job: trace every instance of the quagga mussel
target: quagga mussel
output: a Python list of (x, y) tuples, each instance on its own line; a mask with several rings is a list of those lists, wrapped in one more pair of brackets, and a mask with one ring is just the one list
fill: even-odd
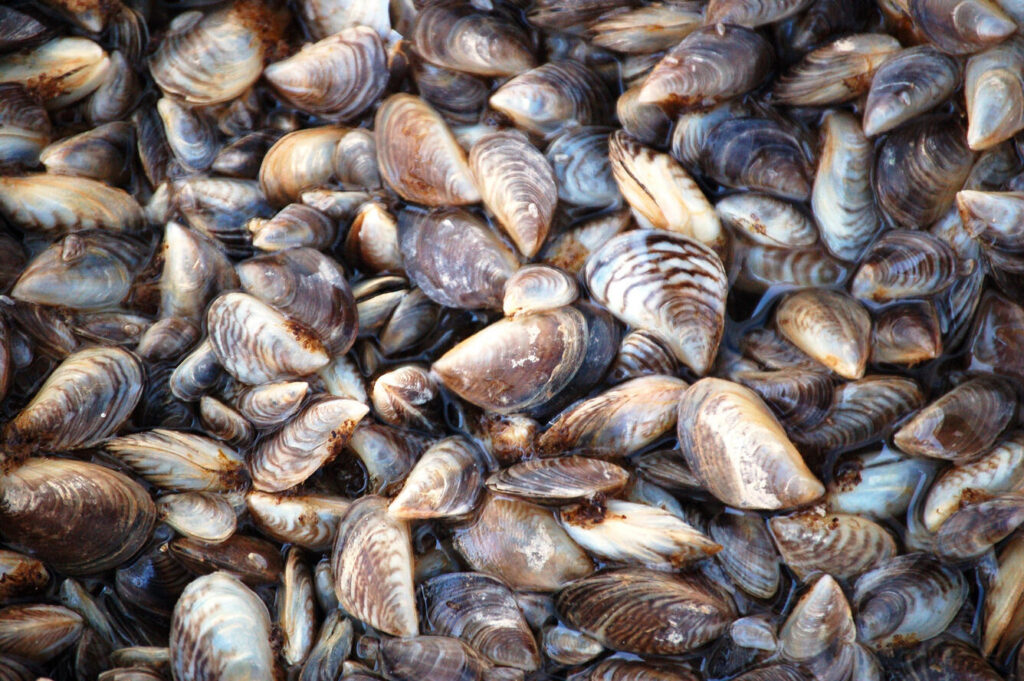
[(8, 0), (0, 2), (0, 681), (1024, 681), (1024, 138), (1024, 3), (1019, 0)]

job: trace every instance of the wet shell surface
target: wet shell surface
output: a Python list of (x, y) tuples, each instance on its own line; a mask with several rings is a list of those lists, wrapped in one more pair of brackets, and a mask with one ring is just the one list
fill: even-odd
[(587, 285), (593, 296), (624, 322), (657, 335), (673, 352), (677, 359), (701, 375), (707, 372), (722, 335), (726, 286), (724, 269), (717, 255), (708, 248), (688, 238), (656, 230), (639, 230), (614, 237), (588, 259), (585, 269)]

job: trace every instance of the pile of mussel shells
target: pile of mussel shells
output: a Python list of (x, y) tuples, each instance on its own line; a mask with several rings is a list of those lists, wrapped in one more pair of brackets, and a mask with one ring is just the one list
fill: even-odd
[(9, 0), (0, 4), (0, 681), (883, 681), (1024, 681), (1024, 182), (1024, 1), (997, 0)]

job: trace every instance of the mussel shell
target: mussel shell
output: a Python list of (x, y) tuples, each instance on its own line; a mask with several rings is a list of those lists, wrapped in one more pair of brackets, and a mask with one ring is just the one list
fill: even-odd
[(5, 426), (4, 436), (7, 447), (13, 452), (37, 448), (59, 451), (95, 445), (109, 436), (126, 420), (140, 400), (143, 387), (142, 366), (134, 354), (119, 348), (96, 347), (83, 350), (70, 355), (60, 364), (38, 391), (32, 401)]
[(211, 543), (188, 537), (179, 537), (168, 543), (168, 549), (173, 558), (193, 572), (199, 574), (208, 574), (219, 570), (227, 572), (249, 585), (256, 586), (276, 583), (280, 578), (284, 568), (284, 562), (276, 545), (263, 539), (236, 533), (224, 541), (217, 543)]
[(825, 372), (799, 368), (788, 368), (775, 371), (754, 372), (750, 371), (739, 372), (734, 377), (738, 382), (755, 391), (775, 412), (784, 426), (798, 430), (814, 426), (822, 420), (831, 406), (833, 397), (833, 385), (831, 377)]
[(811, 289), (787, 295), (775, 311), (775, 324), (781, 335), (807, 354), (845, 378), (857, 379), (863, 376), (869, 355), (871, 323), (870, 316), (865, 308), (853, 298), (843, 293), (821, 289)]
[(380, 667), (387, 678), (396, 681), (416, 681), (420, 679), (430, 679), (440, 681), (480, 681), (490, 665), (487, 661), (460, 639), (441, 636), (414, 636), (407, 638), (389, 638), (380, 642)]
[(485, 205), (509, 235), (521, 253), (528, 258), (534, 256), (545, 240), (549, 231), (558, 199), (558, 193), (554, 173), (546, 158), (520, 132), (504, 130), (486, 134), (475, 141), (469, 153), (469, 164)]
[(232, 5), (204, 16), (196, 12), (179, 15), (149, 61), (150, 71), (162, 91), (179, 97), (192, 104), (205, 105), (227, 102), (244, 93), (261, 75), (266, 48), (279, 37), (284, 24), (272, 9), (259, 3), (243, 0), (237, 0)]
[[(302, 0), (298, 5), (297, 10), (307, 28), (315, 38), (323, 38), (353, 26), (366, 26), (372, 28), (382, 37), (387, 37), (391, 29), (391, 23), (389, 15), (389, 4), (387, 0)], [(396, 28), (402, 29), (402, 34), (406, 33), (403, 27), (396, 23)]]
[(117, 460), (133, 469), (137, 474), (152, 484), (162, 488), (183, 491), (231, 492), (244, 486), (248, 480), (245, 471), (245, 458), (233, 449), (205, 436), (165, 429), (156, 429), (149, 431), (130, 434), (109, 440), (105, 445), (105, 450)]
[(357, 117), (371, 106), (384, 91), (388, 79), (387, 58), (383, 42), (375, 31), (365, 26), (358, 26), (342, 30), (315, 43), (305, 45), (299, 52), (285, 60), (271, 64), (264, 71), (264, 77), (285, 101), (303, 111), (334, 121), (344, 121)]
[(898, 668), (902, 678), (912, 681), (951, 681), (955, 679), (965, 681), (997, 681), (1002, 678), (972, 646), (965, 642), (948, 635), (941, 635), (911, 649), (899, 659)]
[(433, 107), (449, 122), (470, 125), (477, 123), (486, 107), (490, 89), (487, 82), (478, 77), (446, 69), (429, 63), (413, 59), (412, 74), (421, 97)]
[(172, 202), (191, 227), (220, 245), (229, 256), (244, 257), (252, 253), (251, 236), (246, 227), (246, 221), (253, 217), (270, 217), (272, 211), (259, 184), (254, 181), (220, 177), (193, 176), (173, 181), (171, 185)]
[(2, 550), (0, 554), (0, 602), (4, 602), (42, 590), (50, 582), (50, 576), (44, 564), (40, 561), (26, 555), (12, 551)]
[(753, 242), (772, 247), (790, 249), (813, 245), (818, 240), (818, 233), (813, 220), (792, 204), (767, 195), (750, 192), (745, 192), (728, 196), (720, 200), (714, 207), (724, 223)]
[(565, 532), (556, 521), (551, 511), (523, 501), (488, 494), (474, 520), (469, 524), (454, 531), (454, 544), (459, 553), (474, 570), (497, 577), (513, 588), (540, 591), (553, 591), (576, 579), (589, 575), (594, 569), (591, 559)]
[(642, 145), (619, 129), (609, 137), (609, 157), (612, 173), (622, 194), (643, 226), (667, 230), (685, 235), (715, 249), (720, 255), (727, 250), (721, 223), (712, 206), (692, 177), (668, 155)]
[(776, 516), (768, 522), (784, 562), (803, 581), (816, 572), (825, 572), (839, 579), (850, 579), (897, 554), (897, 549), (894, 539), (881, 525), (860, 516), (844, 514), (827, 514), (817, 509), (788, 516)]
[(264, 440), (250, 458), (249, 466), (254, 488), (266, 492), (281, 492), (300, 484), (341, 451), (359, 422), (369, 411), (368, 405), (353, 400), (325, 395), (319, 395), (308, 403), (300, 413), (288, 422), (272, 437)]
[(468, 309), (501, 307), (505, 283), (518, 267), (517, 255), (475, 214), (459, 208), (446, 208), (427, 212), (406, 210), (399, 214), (399, 242), (406, 271), (411, 279), (434, 301), (447, 307)]
[(931, 554), (913, 553), (891, 558), (860, 577), (855, 584), (852, 602), (857, 611), (856, 618), (859, 639), (876, 648), (903, 647), (932, 638), (946, 629), (967, 597), (967, 584), (960, 572), (942, 564)]
[(70, 575), (96, 573), (119, 565), (139, 550), (147, 541), (156, 519), (155, 505), (143, 487), (125, 475), (99, 465), (75, 460), (31, 458), (4, 476), (0, 491), (0, 532), (7, 541)]
[(529, 672), (539, 668), (541, 661), (536, 642), (510, 589), (498, 580), (482, 574), (454, 572), (437, 576), (426, 581), (419, 589), (426, 604), (425, 617), (431, 633), (460, 638), (496, 665), (513, 667)]
[[(298, 201), (306, 191), (323, 187), (334, 174), (333, 158), (336, 146), (346, 133), (346, 129), (339, 126), (323, 126), (293, 131), (283, 136), (273, 144), (264, 157), (259, 172), (259, 187), (265, 196), (265, 200), (276, 206), (282, 206), (290, 202)], [(331, 215), (326, 209), (322, 211)]]
[(811, 204), (820, 229), (822, 241), (833, 254), (844, 260), (857, 260), (882, 224), (882, 218), (875, 203), (871, 185), (871, 166), (874, 152), (873, 147), (852, 115), (841, 112), (830, 111), (824, 115), (822, 148), (811, 197)]
[(923, 45), (902, 50), (890, 56), (874, 73), (864, 110), (863, 127), (865, 135), (874, 136), (890, 130), (920, 114), (932, 109), (952, 95), (958, 84), (960, 76), (960, 66), (955, 59), (928, 45)]
[(961, 463), (970, 460), (991, 449), (1014, 415), (1017, 401), (1015, 393), (1007, 382), (994, 376), (981, 376), (960, 384), (929, 405), (901, 427), (894, 435), (894, 443), (903, 451), (914, 455), (948, 459)]
[(843, 37), (810, 52), (797, 64), (779, 78), (772, 91), (773, 100), (785, 105), (816, 106), (839, 103), (855, 98), (868, 90), (875, 71), (883, 62), (900, 49), (900, 42), (892, 36), (878, 33), (863, 33)]
[(652, 332), (671, 349), (679, 360), (701, 375), (709, 370), (723, 332), (725, 300), (727, 284), (724, 269), (717, 255), (710, 249), (687, 237), (657, 230), (638, 230), (614, 237), (589, 257), (584, 271), (587, 285), (596, 301), (604, 305), (620, 319), (634, 327)]
[(943, 241), (928, 232), (913, 230), (892, 230), (884, 233), (864, 254), (851, 283), (851, 291), (858, 299), (885, 302), (893, 299), (925, 297), (941, 293), (953, 283), (958, 271), (957, 259), (952, 249)]
[(256, 297), (241, 292), (230, 292), (217, 297), (209, 306), (206, 314), (209, 339), (219, 362), (232, 376), (243, 383), (256, 384), (308, 375), (327, 364), (329, 359), (327, 349), (311, 330), (303, 324), (289, 319)]
[(279, 496), (253, 490), (246, 497), (246, 505), (254, 522), (264, 534), (279, 541), (295, 544), (314, 551), (328, 550), (331, 546), (340, 520), (351, 504), (349, 500), (338, 497), (310, 495), (299, 495)]
[(566, 456), (555, 458), (523, 461), (492, 475), (487, 481), (487, 487), (494, 492), (518, 496), (540, 502), (559, 503), (581, 500), (601, 494), (610, 494), (622, 488), (629, 479), (628, 472), (615, 464), (601, 460), (577, 456)]
[(224, 572), (218, 572), (196, 579), (186, 587), (174, 609), (170, 634), (171, 670), (176, 680), (212, 681), (218, 679), (242, 677), (255, 681), (272, 681), (277, 671), (270, 639), (272, 623), (267, 608), (257, 595), (234, 577)]
[(985, 293), (975, 315), (974, 324), (969, 341), (969, 357), (973, 367), (1016, 378), (1024, 377), (1024, 365), (1019, 354), (1024, 346), (1024, 338), (1019, 331), (1024, 320), (1024, 308), (991, 290)]
[(777, 592), (780, 582), (779, 556), (762, 519), (754, 514), (743, 514), (724, 511), (711, 520), (708, 526), (709, 536), (722, 547), (715, 557), (733, 581), (744, 591), (757, 598), (771, 598)]
[(12, 7), (6, 7), (0, 8), (0, 51), (6, 52), (10, 50), (19, 49), (41, 39), (50, 33), (50, 29), (45, 25), (35, 18)]
[(822, 656), (836, 655), (837, 649), (856, 641), (856, 632), (850, 608), (842, 589), (832, 575), (826, 573), (818, 577), (808, 590), (804, 592), (794, 606), (779, 632), (779, 648), (786, 659), (811, 664)]
[(434, 363), (432, 369), (448, 389), (477, 406), (504, 414), (522, 411), (541, 405), (567, 386), (583, 365), (587, 349), (589, 324), (583, 314), (575, 308), (566, 307), (496, 322), (455, 346)]
[(396, 94), (386, 99), (377, 111), (375, 121), (378, 160), (381, 176), (385, 183), (406, 200), (430, 206), (455, 206), (476, 203), (482, 198), (475, 184), (464, 152), (439, 114), (420, 98), (407, 94)]
[(720, 551), (722, 547), (670, 511), (647, 504), (612, 499), (604, 502), (584, 503), (559, 509), (559, 519), (566, 532), (589, 553), (614, 564), (642, 566), (657, 570), (672, 572), (690, 563), (704, 559)]
[(1008, 493), (990, 500), (966, 506), (955, 513), (939, 528), (935, 538), (935, 550), (938, 555), (951, 560), (968, 560), (980, 556), (1015, 531), (1024, 521), (1024, 493)]
[(822, 422), (793, 436), (799, 443), (821, 451), (853, 449), (885, 436), (901, 417), (924, 404), (924, 395), (916, 381), (901, 376), (887, 375), (868, 375), (858, 380), (844, 383), (835, 390), (832, 407)]
[(611, 98), (605, 85), (594, 72), (579, 62), (571, 60), (559, 60), (549, 62), (516, 76), (499, 87), (489, 98), (490, 106), (508, 116), (520, 127), (533, 134), (551, 136), (568, 127), (605, 124), (609, 116)]
[(547, 454), (582, 451), (600, 455), (625, 456), (633, 453), (661, 438), (674, 427), (679, 397), (688, 385), (684, 381), (670, 376), (643, 376), (623, 383), (590, 399), (580, 402), (560, 414), (537, 440), (540, 453)]
[(168, 494), (157, 499), (156, 508), (160, 520), (181, 534), (203, 541), (214, 543), (226, 540), (233, 534), (236, 528), (236, 518), (234, 510), (225, 498), (214, 494), (198, 492), (188, 492), (177, 494)]
[(906, 5), (916, 28), (938, 48), (950, 54), (964, 54), (979, 51), (989, 45), (1000, 42), (1015, 32), (1017, 27), (1013, 20), (996, 3), (989, 0), (908, 0)]
[(638, 654), (677, 655), (696, 648), (723, 633), (736, 614), (732, 599), (720, 587), (694, 573), (670, 574), (636, 568), (630, 568), (602, 573), (576, 581), (561, 591), (556, 598), (556, 606), (560, 617), (570, 625), (595, 638), (610, 648)]
[(967, 145), (966, 132), (958, 121), (940, 118), (921, 118), (894, 131), (883, 140), (876, 153), (873, 184), (877, 201), (887, 218), (900, 227), (915, 229), (929, 225), (941, 217), (954, 201), (956, 193), (962, 186), (968, 175), (973, 162), (973, 154)]
[(698, 677), (693, 673), (680, 665), (662, 666), (639, 661), (611, 657), (604, 660), (586, 672), (586, 676), (578, 681), (697, 681)]
[[(75, 612), (63, 606), (43, 604), (11, 605), (0, 610), (0, 652), (8, 659), (12, 655), (16, 659), (30, 660), (39, 663), (49, 662), (77, 641), (83, 633), (84, 625), (82, 618)], [(3, 670), (13, 674), (15, 670)]]
[(61, 108), (80, 100), (94, 91), (103, 80), (110, 66), (108, 55), (98, 44), (86, 38), (73, 36), (55, 38), (33, 49), (0, 56), (0, 82), (10, 82), (21, 83), (49, 109)]
[(342, 607), (354, 617), (381, 631), (397, 636), (415, 636), (418, 632), (418, 617), (413, 582), (413, 556), (408, 524), (387, 514), (387, 500), (371, 495), (361, 498), (352, 504), (339, 525), (331, 560), (335, 592)]
[(23, 176), (0, 176), (0, 215), (14, 225), (27, 230), (53, 234), (90, 229), (102, 229), (114, 232), (136, 232), (143, 226), (145, 220), (142, 209), (133, 197), (122, 190), (88, 178), (48, 174), (32, 174)]
[(428, 61), (445, 68), (481, 76), (514, 76), (535, 66), (529, 37), (520, 27), (499, 13), (488, 14), (456, 2), (431, 3), (418, 12), (411, 37), (421, 55)]
[(705, 173), (714, 180), (729, 187), (750, 189), (766, 192), (783, 198), (803, 201), (810, 198), (812, 185), (812, 169), (801, 141), (781, 124), (771, 118), (741, 117), (725, 119), (709, 130), (701, 154), (701, 164)]
[(406, 520), (460, 516), (472, 511), (483, 487), (484, 468), (479, 454), (469, 441), (457, 436), (437, 441), (425, 450), (409, 474), (401, 490), (388, 507), (388, 511), (392, 516)]
[(294, 248), (270, 255), (256, 257), (240, 263), (236, 268), (243, 289), (293, 319), (313, 330), (322, 341), (331, 355), (342, 355), (350, 349), (358, 331), (358, 322), (354, 299), (343, 270), (333, 259), (309, 248)]
[(752, 390), (722, 379), (705, 378), (689, 387), (679, 401), (678, 436), (683, 453), (691, 469), (711, 493), (724, 502), (737, 508), (760, 509), (781, 509), (805, 504), (824, 494), (824, 487), (807, 467), (801, 456), (767, 406)]
[(648, 75), (640, 92), (639, 99), (641, 103), (656, 104), (670, 114), (711, 105), (742, 94), (757, 87), (767, 75), (773, 64), (772, 50), (767, 42), (755, 31), (736, 25), (719, 24), (705, 26), (691, 33), (669, 52)]
[(921, 362), (937, 358), (942, 354), (943, 344), (940, 321), (934, 304), (929, 301), (919, 301), (896, 304), (887, 307), (877, 315), (872, 331), (872, 341), (871, 362), (876, 363), (892, 363), (912, 366)]

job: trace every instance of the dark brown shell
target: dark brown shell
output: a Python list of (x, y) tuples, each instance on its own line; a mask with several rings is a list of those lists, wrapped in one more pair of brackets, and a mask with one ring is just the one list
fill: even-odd
[(32, 458), (27, 460), (0, 480), (0, 532), (8, 542), (71, 575), (96, 573), (120, 565), (139, 550), (148, 540), (156, 519), (155, 506), (145, 489), (127, 476), (102, 466), (77, 460)]
[(711, 178), (729, 187), (750, 189), (767, 192), (783, 198), (805, 201), (811, 196), (813, 170), (801, 142), (795, 135), (773, 119), (752, 117), (728, 118), (711, 129), (704, 144), (701, 156), (702, 167)]
[(560, 618), (611, 648), (639, 654), (677, 655), (698, 647), (720, 635), (736, 615), (735, 607), (729, 595), (705, 578), (693, 573), (674, 575), (643, 569), (622, 569), (599, 574), (576, 581), (561, 591), (556, 598), (556, 605)]

